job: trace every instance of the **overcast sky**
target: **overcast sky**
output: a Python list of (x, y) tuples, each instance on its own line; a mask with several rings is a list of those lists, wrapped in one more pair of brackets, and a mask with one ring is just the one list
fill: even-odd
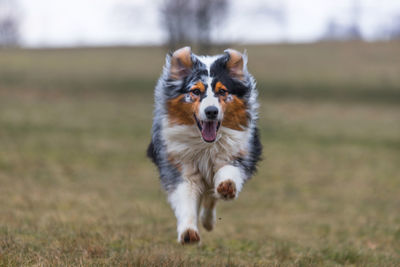
[[(160, 25), (158, 6), (161, 0), (19, 0), (22, 22), (22, 37), (23, 45), (35, 47), (42, 46), (106, 45), (157, 44), (163, 43), (166, 38)], [(400, 15), (400, 0), (271, 0), (267, 1), (257, 0), (231, 0), (228, 17), (218, 31), (213, 33), (219, 40), (243, 43), (278, 42), (306, 42), (318, 40), (325, 30), (328, 21), (333, 18), (344, 25), (350, 21), (353, 8), (357, 2), (360, 9), (359, 23), (362, 31), (367, 40), (372, 40), (378, 36), (381, 27), (393, 23), (393, 19), (396, 15)], [(283, 7), (286, 13), (286, 21), (278, 23), (268, 16), (266, 11), (272, 7)]]

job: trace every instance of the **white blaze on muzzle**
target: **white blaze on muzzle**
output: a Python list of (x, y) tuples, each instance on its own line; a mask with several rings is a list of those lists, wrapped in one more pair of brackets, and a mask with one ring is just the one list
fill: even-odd
[(206, 95), (201, 101), (199, 109), (200, 120), (205, 121), (209, 120), (211, 119), (207, 118), (206, 110), (207, 108), (213, 106), (217, 108), (218, 110), (218, 114), (216, 120), (220, 121), (222, 118), (222, 112), (221, 105), (220, 105), (218, 97), (215, 96), (215, 94), (212, 89), (211, 82), (211, 78), (209, 78), (206, 94)]
[(199, 120), (200, 128), (203, 139), (207, 142), (211, 142), (215, 141), (217, 134), (218, 129), (220, 125), (220, 121), (222, 120), (222, 111), (221, 106), (218, 99), (212, 89), (211, 82), (211, 78), (209, 78), (207, 89), (204, 97), (201, 101), (199, 109)]

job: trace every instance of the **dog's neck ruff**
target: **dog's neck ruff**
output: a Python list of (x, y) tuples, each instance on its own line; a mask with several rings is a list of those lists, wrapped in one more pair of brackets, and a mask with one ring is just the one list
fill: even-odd
[(167, 118), (163, 119), (162, 135), (165, 142), (167, 153), (170, 159), (175, 165), (179, 165), (184, 171), (199, 172), (205, 178), (207, 183), (212, 182), (213, 176), (219, 168), (231, 162), (237, 157), (246, 155), (248, 152), (248, 141), (250, 134), (250, 130), (238, 131), (221, 126), (220, 130), (218, 131), (216, 140), (212, 143), (208, 143), (202, 140), (199, 130), (195, 125), (184, 125), (170, 124)]

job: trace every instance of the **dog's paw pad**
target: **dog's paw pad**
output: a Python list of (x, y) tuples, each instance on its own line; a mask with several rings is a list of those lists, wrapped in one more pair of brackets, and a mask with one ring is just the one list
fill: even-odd
[(228, 200), (235, 198), (236, 194), (236, 187), (235, 183), (231, 180), (225, 180), (218, 185), (217, 190), (217, 191), (221, 198)]
[(188, 229), (182, 233), (180, 239), (180, 241), (182, 245), (189, 244), (194, 244), (199, 242), (200, 241), (200, 237), (197, 231), (196, 231), (192, 229)]

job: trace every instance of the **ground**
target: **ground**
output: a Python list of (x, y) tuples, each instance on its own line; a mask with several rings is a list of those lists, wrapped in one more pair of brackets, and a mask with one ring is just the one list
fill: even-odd
[(120, 48), (33, 50), (0, 50), (0, 266), (38, 265), (51, 266), (101, 265), (190, 266), (266, 266), (355, 265), (400, 266), (400, 43), (323, 43), (313, 45), (248, 46), (249, 68), (257, 79), (260, 92), (260, 131), (265, 152), (258, 173), (245, 186), (236, 201), (218, 203), (216, 228), (211, 232), (201, 231), (202, 244), (198, 246), (180, 246), (176, 240), (176, 222), (159, 183), (157, 170), (144, 155), (150, 138), (154, 88), (166, 51), (160, 48)]

